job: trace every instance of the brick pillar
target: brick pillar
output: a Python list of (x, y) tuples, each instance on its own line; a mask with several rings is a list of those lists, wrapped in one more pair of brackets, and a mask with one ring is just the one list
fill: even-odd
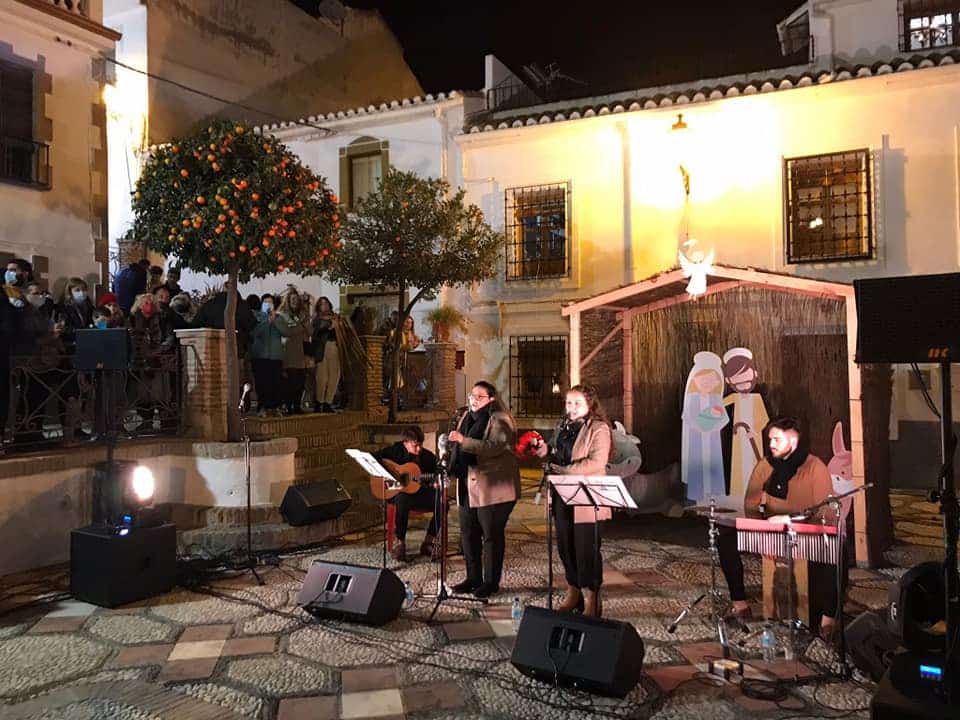
[(176, 330), (176, 334), (180, 342), (186, 380), (185, 413), (190, 436), (210, 441), (227, 441), (227, 385), (225, 339), (225, 330), (205, 329)]
[(117, 244), (118, 248), (118, 265), (121, 270), (130, 264), (135, 263), (146, 257), (147, 253), (143, 245), (127, 239), (120, 239)]
[(369, 362), (361, 382), (360, 396), (363, 401), (363, 409), (371, 420), (384, 420), (388, 414), (388, 408), (380, 402), (384, 392), (383, 385), (384, 349), (386, 337), (377, 335), (365, 335), (361, 337)]
[(430, 402), (431, 406), (450, 412), (456, 410), (455, 393), (455, 378), (456, 348), (455, 344), (447, 342), (425, 343), (426, 350), (431, 356), (431, 375), (433, 379)]

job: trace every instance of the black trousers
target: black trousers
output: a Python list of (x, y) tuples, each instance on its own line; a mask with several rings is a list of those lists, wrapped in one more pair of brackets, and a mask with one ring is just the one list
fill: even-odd
[(595, 527), (595, 523), (574, 523), (574, 507), (563, 502), (555, 490), (551, 488), (551, 504), (557, 538), (558, 553), (564, 568), (568, 586), (598, 590), (602, 584), (602, 561), (599, 544), (601, 542), (602, 524)]
[(281, 390), (283, 369), (281, 360), (260, 359), (252, 359), (252, 365), (258, 400), (258, 408), (263, 409), (274, 409), (279, 408), (281, 401)]
[(284, 373), (285, 377), (282, 390), (284, 403), (290, 412), (300, 412), (306, 377), (306, 370), (302, 368), (285, 368)]
[(475, 583), (483, 583), (498, 587), (502, 576), (502, 570), (505, 551), (505, 528), (516, 501), (512, 501), (477, 508), (459, 505), (459, 516), (462, 544), (468, 581)]
[[(738, 601), (747, 600), (744, 584), (744, 570), (741, 556), (737, 546), (737, 532), (733, 527), (718, 526), (719, 533), (717, 539), (719, 562), (729, 589), (731, 600)], [(819, 589), (811, 597), (812, 615), (825, 615), (832, 618), (836, 616), (838, 602), (836, 576), (837, 567), (831, 564), (809, 563), (809, 579), (811, 586)], [(848, 562), (845, 557), (841, 565), (841, 592), (844, 596), (848, 582)], [(850, 546), (848, 541), (846, 545), (848, 551)]]
[(437, 509), (439, 502), (439, 494), (435, 489), (422, 487), (414, 494), (400, 493), (390, 500), (395, 505), (396, 511), (395, 538), (404, 542), (408, 526), (409, 514), (411, 510), (429, 511), (433, 513), (426, 531), (428, 535), (437, 535), (439, 520)]

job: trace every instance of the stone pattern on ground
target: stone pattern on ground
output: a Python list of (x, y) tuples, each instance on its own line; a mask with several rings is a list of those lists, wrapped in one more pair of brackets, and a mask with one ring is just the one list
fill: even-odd
[[(382, 558), (377, 528), (321, 550), (287, 556), (280, 568), (263, 568), (264, 587), (256, 587), (248, 576), (214, 582), (214, 595), (181, 590), (117, 610), (95, 609), (83, 616), (46, 618), (41, 615), (11, 617), (0, 631), (0, 716), (33, 698), (40, 699), (61, 688), (114, 680), (139, 680), (251, 720), (284, 720), (326, 707), (334, 720), (340, 720), (341, 698), (349, 694), (351, 713), (377, 692), (381, 707), (403, 707), (407, 718), (429, 720), (486, 718), (541, 720), (546, 717), (593, 718), (777, 718), (790, 713), (762, 703), (746, 704), (734, 686), (713, 684), (680, 651), (686, 645), (717, 641), (704, 601), (672, 635), (665, 629), (679, 611), (708, 587), (711, 566), (699, 530), (687, 546), (619, 535), (603, 542), (609, 582), (604, 589), (604, 616), (632, 623), (646, 643), (645, 675), (626, 700), (607, 699), (527, 679), (509, 663), (513, 640), (508, 607), (514, 595), (526, 604), (547, 605), (546, 546), (540, 531), (542, 508), (520, 505), (511, 523), (502, 592), (488, 604), (444, 601), (432, 626), (427, 623), (437, 585), (436, 566), (421, 558), (403, 565), (390, 558), (389, 566), (421, 596), (399, 619), (377, 628), (312, 617), (295, 605), (302, 577), (315, 559), (379, 567)], [(790, 706), (828, 715), (834, 713), (816, 703), (854, 711), (848, 717), (863, 718), (868, 681), (858, 676), (859, 683), (833, 684), (792, 693)], [(43, 720), (103, 717), (136, 720), (173, 720), (103, 697), (49, 709)], [(854, 614), (876, 603), (903, 568), (888, 568), (881, 572), (853, 570), (847, 612)], [(344, 689), (345, 673), (397, 667), (383, 687), (355, 691)], [(929, 546), (897, 545), (887, 556), (908, 565), (931, 554)], [(837, 661), (827, 645), (815, 640), (806, 651), (805, 660), (817, 668)], [(750, 556), (745, 561), (749, 595), (759, 599), (760, 563)], [(416, 516), (407, 541), (410, 548), (419, 547), (424, 519)], [(463, 578), (462, 558), (451, 558), (449, 585)], [(562, 570), (555, 556), (555, 603), (562, 595)], [(173, 647), (182, 648), (177, 657), (203, 652), (197, 659), (167, 660)], [(759, 653), (759, 639), (749, 640), (744, 651), (754, 659)], [(413, 708), (397, 704), (401, 695), (415, 704)], [(423, 697), (438, 702), (426, 710)]]

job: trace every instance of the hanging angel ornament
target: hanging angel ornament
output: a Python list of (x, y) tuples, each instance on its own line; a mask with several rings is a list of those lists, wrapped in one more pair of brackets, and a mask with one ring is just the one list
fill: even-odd
[(678, 253), (679, 264), (684, 276), (690, 278), (685, 291), (692, 296), (696, 296), (704, 294), (706, 290), (706, 275), (711, 274), (715, 251), (711, 249), (706, 253), (698, 247), (696, 239), (689, 239), (683, 243)]

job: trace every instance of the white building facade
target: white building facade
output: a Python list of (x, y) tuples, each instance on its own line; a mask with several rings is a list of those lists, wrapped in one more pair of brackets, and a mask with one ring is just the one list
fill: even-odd
[(101, 98), (104, 70), (102, 57), (112, 51), (120, 34), (103, 26), (101, 2), (72, 3), (10, 0), (0, 4), (0, 103), (4, 107), (0, 124), (0, 256), (26, 258), (56, 296), (70, 276), (83, 277), (92, 287), (104, 281), (107, 263), (107, 157), (105, 109)]
[[(562, 410), (560, 390), (569, 378), (569, 325), (560, 307), (677, 267), (678, 251), (691, 238), (718, 263), (846, 283), (858, 278), (948, 272), (960, 270), (960, 127), (956, 110), (960, 105), (959, 2), (935, 17), (916, 14), (909, 0), (809, 1), (779, 27), (782, 41), (793, 23), (794, 44), (784, 43), (785, 54), (802, 56), (802, 64), (793, 67), (498, 112), (495, 107), (459, 137), (467, 195), (508, 238), (500, 277), (457, 297), (473, 321), (466, 347), (466, 377), (494, 381), (523, 426), (550, 427)], [(894, 412), (919, 407), (897, 395)]]

